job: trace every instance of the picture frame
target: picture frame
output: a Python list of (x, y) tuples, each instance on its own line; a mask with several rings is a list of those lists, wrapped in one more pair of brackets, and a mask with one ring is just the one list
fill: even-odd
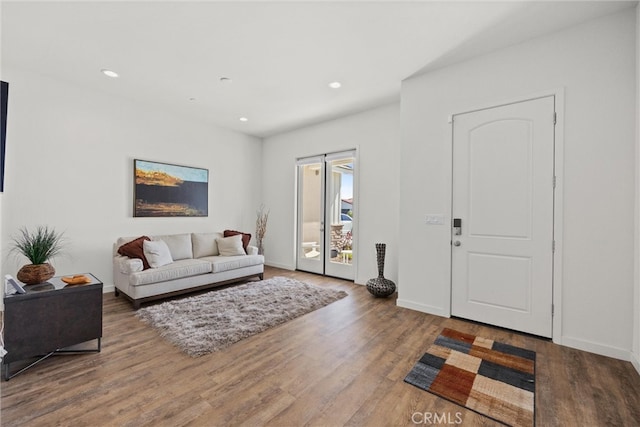
[(208, 189), (209, 173), (208, 169), (137, 159), (134, 159), (134, 198), (133, 217), (208, 217)]
[(0, 192), (4, 192), (5, 159), (6, 157), (6, 144), (7, 122), (8, 99), (9, 93), (9, 83), (4, 81), (0, 81)]
[[(26, 291), (11, 275), (7, 274), (6, 276), (5, 274), (5, 294), (7, 295), (11, 295), (15, 293), (22, 294), (26, 293)], [(11, 285), (11, 287), (8, 286)]]

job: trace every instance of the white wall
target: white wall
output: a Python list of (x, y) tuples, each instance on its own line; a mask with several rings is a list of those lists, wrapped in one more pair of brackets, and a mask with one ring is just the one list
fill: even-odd
[(634, 265), (635, 269), (634, 286), (635, 293), (634, 302), (634, 315), (632, 341), (632, 351), (631, 360), (639, 374), (640, 372), (640, 4), (636, 8), (636, 173), (635, 214), (635, 238)]
[[(468, 61), (406, 80), (402, 88), (402, 138), (400, 192), (400, 283), (399, 304), (440, 315), (450, 315), (450, 256), (451, 156), (449, 115), (562, 87), (565, 94), (565, 110), (558, 112), (564, 128), (563, 235), (559, 236), (562, 252), (561, 299), (561, 306), (556, 306), (556, 321), (561, 321), (560, 336), (554, 336), (555, 342), (628, 360), (631, 347), (633, 304), (634, 236), (629, 230), (634, 222), (635, 102), (635, 16), (626, 12), (597, 20)], [(443, 213), (447, 219), (445, 226), (428, 226), (424, 224), (424, 215)]]
[[(3, 68), (3, 76), (10, 84), (6, 180), (2, 203), (2, 274), (15, 274), (20, 265), (13, 256), (5, 256), (12, 235), (22, 226), (48, 225), (64, 232), (68, 242), (67, 257), (55, 259), (53, 263), (59, 275), (91, 271), (108, 286), (112, 286), (112, 246), (118, 236), (130, 236), (203, 231), (220, 231), (226, 228), (234, 228), (255, 233), (255, 212), (261, 202), (261, 143), (259, 139), (185, 119), (148, 106), (90, 91), (83, 88), (24, 71)], [(209, 216), (202, 218), (133, 218), (133, 158), (172, 163), (209, 169)]]
[(398, 259), (399, 150), (400, 112), (398, 103), (271, 137), (264, 140), (263, 151), (263, 200), (271, 212), (265, 242), (266, 264), (295, 270), (296, 172), (295, 166), (297, 158), (355, 148), (359, 149), (358, 175), (360, 184), (359, 201), (359, 211), (355, 211), (359, 225), (358, 233), (354, 233), (354, 243), (359, 249), (355, 282), (363, 284), (370, 278), (377, 276), (374, 243), (381, 242), (387, 243), (387, 253), (385, 265), (385, 277), (397, 282)]

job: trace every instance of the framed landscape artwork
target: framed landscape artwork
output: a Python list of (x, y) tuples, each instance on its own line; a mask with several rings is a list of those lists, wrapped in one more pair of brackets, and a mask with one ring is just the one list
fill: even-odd
[(179, 216), (194, 217), (208, 216), (208, 170), (205, 169), (134, 159), (134, 217), (175, 217)]

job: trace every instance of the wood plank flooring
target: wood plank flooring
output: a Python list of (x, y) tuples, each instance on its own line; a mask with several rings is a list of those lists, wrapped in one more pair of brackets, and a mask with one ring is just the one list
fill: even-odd
[(558, 346), (548, 341), (470, 322), (433, 316), (397, 307), (394, 299), (374, 299), (363, 286), (336, 279), (267, 267), (265, 277), (279, 275), (291, 277), (317, 285), (346, 290), (350, 296), (328, 306), (233, 345), (225, 350), (198, 358), (189, 357), (159, 337), (154, 330), (137, 319), (130, 303), (111, 294), (105, 294), (102, 353), (54, 357), (1, 385), (1, 425), (6, 426), (304, 426), (376, 426), (433, 425), (433, 415), (438, 414), (438, 423), (452, 425), (461, 420), (464, 426), (494, 426), (495, 422), (405, 383), (402, 380), (445, 326), (534, 350), (537, 354), (536, 425), (541, 426), (640, 426), (640, 377), (629, 363)]

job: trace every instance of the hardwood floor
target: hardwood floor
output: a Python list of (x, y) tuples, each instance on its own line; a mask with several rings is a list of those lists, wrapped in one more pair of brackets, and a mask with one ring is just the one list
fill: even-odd
[(130, 303), (111, 294), (105, 294), (102, 353), (53, 357), (2, 385), (2, 426), (174, 426), (261, 425), (284, 426), (365, 426), (413, 425), (428, 416), (445, 414), (450, 425), (461, 419), (463, 425), (496, 426), (493, 421), (403, 382), (404, 377), (444, 327), (450, 327), (537, 351), (536, 424), (542, 426), (640, 425), (640, 377), (629, 363), (555, 345), (549, 341), (456, 319), (447, 319), (396, 307), (394, 299), (375, 299), (361, 286), (344, 281), (297, 272), (268, 268), (264, 276), (284, 275), (317, 285), (344, 289), (350, 296), (328, 306), (235, 344), (223, 351), (197, 358), (187, 356), (158, 336), (154, 330), (137, 319)]

